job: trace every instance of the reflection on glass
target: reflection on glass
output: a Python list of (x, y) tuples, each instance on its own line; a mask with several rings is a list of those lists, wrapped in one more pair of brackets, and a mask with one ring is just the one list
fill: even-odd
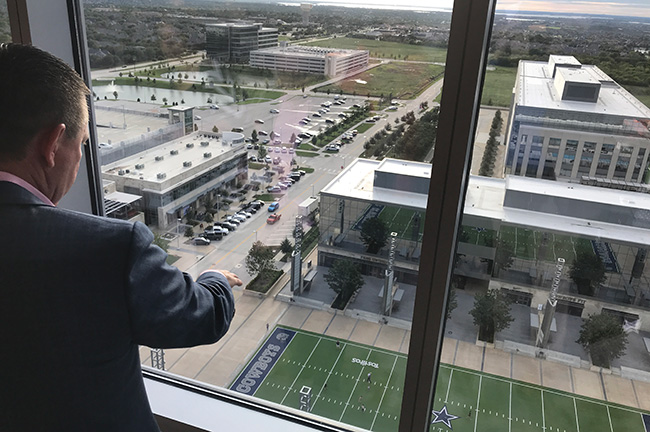
[[(520, 431), (646, 431), (650, 422), (650, 356), (650, 294), (645, 263), (650, 232), (647, 150), (650, 142), (647, 84), (632, 83), (622, 71), (637, 61), (650, 65), (646, 50), (625, 49), (627, 37), (640, 43), (639, 32), (647, 26), (650, 10), (645, 6), (634, 12), (640, 21), (610, 15), (607, 22), (597, 17), (568, 15), (579, 2), (569, 2), (548, 11), (544, 2), (507, 2), (510, 12), (496, 15), (488, 59), (483, 100), (473, 151), (482, 156), (480, 171), (474, 163), (466, 194), (465, 209), (458, 238), (442, 358), (432, 410), (431, 431), (515, 430)], [(614, 59), (599, 42), (606, 35), (617, 34), (607, 42), (619, 52)], [(495, 167), (490, 173), (483, 170), (483, 165)], [(491, 139), (504, 145), (491, 146)]]
[(105, 200), (110, 216), (143, 221), (157, 234), (157, 242), (169, 251), (170, 263), (194, 275), (212, 266), (236, 272), (248, 286), (236, 291), (237, 313), (230, 333), (216, 345), (184, 350), (141, 350), (142, 362), (165, 366), (171, 372), (373, 431), (397, 431), (400, 413), (428, 193), (451, 12), (419, 7), (414, 9), (314, 5), (232, 5), (217, 3), (204, 9), (178, 7), (167, 10), (135, 4), (130, 7), (85, 5)]

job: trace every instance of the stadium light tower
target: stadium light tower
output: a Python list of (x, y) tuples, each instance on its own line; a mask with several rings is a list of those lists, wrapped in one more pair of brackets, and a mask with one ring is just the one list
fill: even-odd
[(565, 263), (565, 258), (557, 258), (556, 267), (549, 296), (545, 307), (543, 311), (539, 310), (538, 315), (542, 316), (539, 322), (536, 345), (540, 348), (544, 348), (547, 346), (551, 330), (552, 322), (554, 318), (557, 302), (557, 294), (562, 275), (562, 273)]

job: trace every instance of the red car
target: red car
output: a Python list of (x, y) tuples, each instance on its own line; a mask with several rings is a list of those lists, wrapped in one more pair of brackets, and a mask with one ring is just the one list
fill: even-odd
[(273, 224), (281, 219), (281, 214), (274, 213), (267, 218), (267, 223), (269, 224)]

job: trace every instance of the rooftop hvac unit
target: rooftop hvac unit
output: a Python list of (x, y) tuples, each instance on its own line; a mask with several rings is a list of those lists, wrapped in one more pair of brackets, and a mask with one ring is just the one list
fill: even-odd
[(204, 146), (208, 146), (209, 144), (209, 142), (207, 141), (201, 141), (200, 145), (206, 147)]
[(170, 153), (172, 155), (178, 155), (178, 150), (171, 150)]
[(160, 161), (164, 160), (164, 156), (160, 155), (161, 156), (155, 156), (155, 161)]
[(157, 173), (157, 177), (158, 179), (162, 179), (166, 178), (166, 173)]
[(194, 144), (192, 143), (187, 143), (186, 146), (186, 148), (193, 148), (194, 146)]
[(144, 169), (144, 164), (136, 164), (135, 167), (136, 170), (139, 170)]
[(118, 175), (122, 176), (125, 175), (125, 170), (122, 169), (118, 171)]
[(183, 163), (183, 167), (190, 167), (192, 166), (192, 162), (190, 161), (184, 161)]
[(204, 158), (210, 158), (212, 155), (212, 153), (210, 152), (206, 152), (203, 154)]

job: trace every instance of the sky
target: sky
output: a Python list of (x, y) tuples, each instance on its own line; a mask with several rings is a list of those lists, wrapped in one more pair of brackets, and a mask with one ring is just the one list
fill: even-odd
[[(497, 0), (497, 11), (517, 11), (524, 12), (531, 11), (561, 13), (594, 14), (626, 16), (650, 17), (650, 0), (593, 0), (589, 1), (583, 0)], [(380, 7), (395, 8), (395, 0), (305, 0), (305, 3), (318, 3), (323, 4), (327, 3), (349, 5), (375, 5)], [(410, 6), (431, 9), (450, 10), (453, 6), (453, 0), (403, 0), (399, 6), (406, 7)], [(300, 2), (300, 0), (289, 0), (293, 2)]]

